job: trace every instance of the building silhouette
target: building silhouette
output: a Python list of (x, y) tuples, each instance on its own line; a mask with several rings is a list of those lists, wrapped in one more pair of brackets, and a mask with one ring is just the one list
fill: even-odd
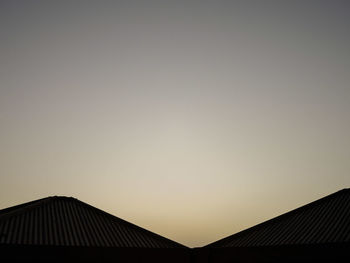
[(210, 244), (201, 249), (202, 257), (209, 258), (210, 262), (322, 262), (350, 262), (350, 189), (344, 189), (284, 214), (235, 234)]
[(0, 257), (11, 262), (122, 262), (188, 262), (190, 251), (187, 247), (144, 229), (71, 197), (61, 197), (55, 196), (38, 200), (1, 210), (0, 211)]
[(350, 189), (344, 189), (284, 214), (203, 247), (191, 249), (178, 243), (144, 229), (71, 197), (49, 197), (0, 210), (0, 258), (2, 262), (186, 262), (282, 262), (350, 262)]

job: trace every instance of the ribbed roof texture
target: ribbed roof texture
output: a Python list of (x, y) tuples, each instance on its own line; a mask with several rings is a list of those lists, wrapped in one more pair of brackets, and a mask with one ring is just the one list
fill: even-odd
[(0, 210), (0, 244), (13, 245), (34, 245), (67, 246), (102, 247), (164, 248), (185, 248), (182, 245), (151, 232), (130, 223), (73, 198), (65, 197), (49, 197), (16, 206)]
[(293, 245), (309, 245), (318, 244), (341, 243), (350, 243), (350, 189), (344, 189), (335, 193), (291, 211), (287, 213), (235, 234), (210, 244), (206, 247), (218, 248), (233, 247), (251, 247), (270, 246)]

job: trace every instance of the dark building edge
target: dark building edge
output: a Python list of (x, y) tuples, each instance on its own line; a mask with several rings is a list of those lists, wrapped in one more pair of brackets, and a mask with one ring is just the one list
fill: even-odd
[[(41, 255), (35, 262), (152, 262), (156, 263), (161, 262), (207, 263), (222, 262), (332, 262), (349, 262), (350, 243), (340, 243), (296, 245), (267, 246), (261, 247), (233, 247), (223, 248), (211, 246), (238, 234), (246, 233), (251, 230), (272, 223), (285, 217), (326, 201), (341, 193), (350, 191), (350, 189), (346, 188), (295, 209), (257, 225), (200, 248), (195, 248), (191, 249), (184, 246), (181, 248), (136, 248), (72, 247), (14, 246), (9, 245), (5, 246), (0, 246), (0, 258), (9, 262), (29, 262), (24, 258), (27, 257)], [(17, 209), (21, 208), (27, 204), (32, 208), (45, 202), (54, 197), (49, 197), (30, 202), (1, 210), (7, 214), (15, 213)], [(78, 200), (81, 204), (100, 211), (127, 224), (159, 236), (152, 232), (142, 228)], [(77, 199), (69, 197), (64, 198), (77, 200)]]
[(317, 205), (335, 197), (345, 192), (350, 192), (350, 188), (345, 188), (343, 189), (338, 191), (321, 198), (306, 204), (273, 218), (258, 224), (252, 227), (243, 230), (231, 235), (225, 237), (221, 239), (208, 244), (208, 245), (203, 246), (202, 248), (220, 248), (220, 244), (225, 242), (230, 239), (234, 237), (238, 237), (245, 234), (263, 227), (267, 225), (269, 225), (284, 219), (286, 217), (288, 217), (295, 214), (295, 213), (299, 213), (313, 206)]
[(100, 209), (86, 203), (78, 199), (73, 197), (59, 196), (50, 196), (44, 198), (28, 202), (0, 210), (0, 220), (29, 211), (36, 208), (40, 206), (44, 206), (54, 201), (59, 200), (65, 199), (69, 201), (74, 201), (83, 206), (93, 210), (108, 217), (112, 220), (117, 220), (121, 224), (131, 228), (137, 231), (143, 232), (157, 239), (159, 239), (171, 244), (174, 245), (174, 248), (183, 248), (190, 249), (184, 245), (153, 232), (129, 222)]
[(178, 246), (178, 248), (188, 248), (188, 247), (184, 245), (158, 234), (134, 224), (123, 219), (113, 215), (107, 212), (88, 204), (75, 198), (71, 197), (69, 197), (79, 202), (79, 203), (92, 209), (94, 209), (107, 216), (114, 220), (118, 220), (121, 223), (129, 227), (133, 228), (137, 230), (142, 231), (151, 235), (155, 237)]

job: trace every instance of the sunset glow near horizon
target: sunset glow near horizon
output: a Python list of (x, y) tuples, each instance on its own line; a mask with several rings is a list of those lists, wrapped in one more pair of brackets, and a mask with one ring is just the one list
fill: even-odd
[(0, 6), (0, 209), (52, 195), (72, 196), (144, 228), (191, 247), (205, 245), (336, 191), (350, 186), (350, 1), (59, 1), (30, 1), (2, 0)]

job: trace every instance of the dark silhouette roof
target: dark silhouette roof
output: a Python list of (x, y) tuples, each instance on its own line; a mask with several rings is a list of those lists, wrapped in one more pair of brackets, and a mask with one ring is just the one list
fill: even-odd
[(55, 196), (41, 199), (8, 208), (0, 210), (0, 245), (37, 245), (60, 246), (108, 247), (158, 248), (184, 248), (185, 246), (175, 242), (137, 226), (94, 207), (71, 197), (61, 197)]
[(330, 195), (303, 206), (294, 210), (225, 238), (205, 246), (210, 248), (241, 247), (281, 246), (284, 245), (308, 245), (338, 243), (350, 243), (350, 189), (344, 189)]

